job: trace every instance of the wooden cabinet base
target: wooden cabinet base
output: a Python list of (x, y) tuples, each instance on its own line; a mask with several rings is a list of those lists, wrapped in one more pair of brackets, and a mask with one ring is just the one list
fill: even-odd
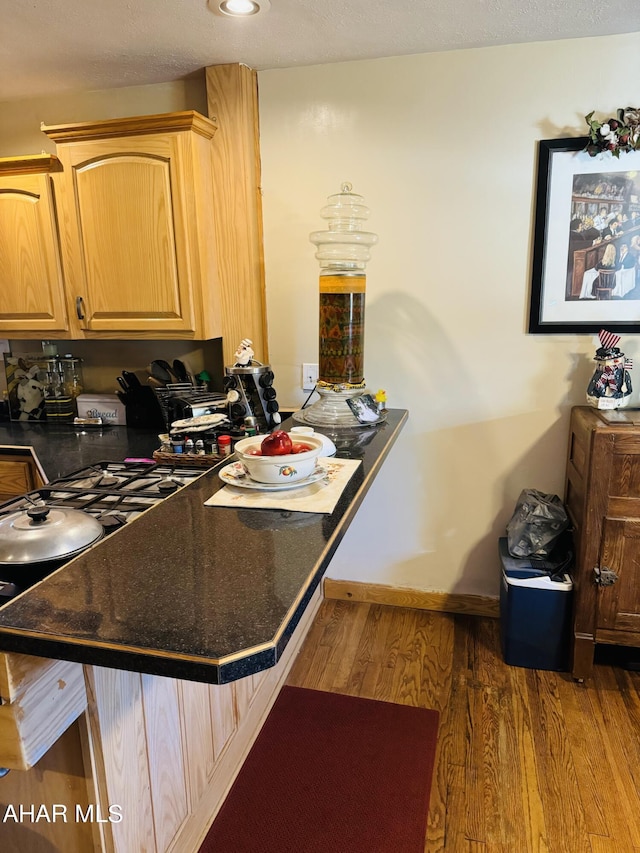
[(575, 679), (581, 681), (592, 675), (595, 649), (595, 639), (587, 637), (575, 635), (573, 643), (573, 651), (572, 674)]
[[(316, 613), (322, 597), (319, 585), (276, 667), (225, 685), (211, 685), (90, 666), (77, 664), (18, 655), (0, 655), (0, 747), (14, 767), (31, 767), (24, 770), (12, 769), (0, 782), (0, 849), (41, 853), (64, 849), (65, 853), (191, 853), (198, 849), (225, 798), (285, 680)], [(82, 716), (54, 732), (60, 721), (56, 708), (63, 683), (74, 688), (65, 694), (69, 713)], [(7, 741), (3, 718), (19, 722), (24, 736)], [(14, 714), (20, 701), (25, 714)]]
[(0, 766), (20, 770), (27, 770), (35, 765), (86, 707), (87, 701), (81, 664), (65, 661), (59, 661), (18, 654), (0, 654), (0, 663)]
[(78, 814), (86, 815), (89, 806), (88, 787), (89, 781), (84, 768), (80, 732), (81, 722), (75, 722), (60, 738), (32, 769), (25, 771), (12, 771), (0, 780), (0, 846), (5, 853), (51, 853), (55, 850), (67, 853), (84, 853), (96, 849), (92, 823), (76, 819)]
[(9, 452), (3, 452), (0, 458), (0, 502), (32, 490), (44, 485), (45, 480), (38, 468), (33, 454), (27, 450), (21, 452), (17, 447)]
[(95, 793), (101, 814), (108, 815), (110, 807), (121, 806), (122, 820), (102, 823), (93, 850), (120, 853), (143, 850), (147, 853), (191, 853), (198, 848), (226, 796), (289, 671), (322, 599), (319, 585), (277, 666), (225, 685), (211, 685), (87, 666), (88, 720), (85, 759), (95, 785)]
[(577, 407), (572, 409), (565, 489), (565, 502), (573, 525), (576, 557), (573, 573), (575, 595), (572, 675), (581, 680), (592, 674), (596, 643), (638, 647), (640, 641), (640, 414), (633, 410), (600, 411), (589, 407)]

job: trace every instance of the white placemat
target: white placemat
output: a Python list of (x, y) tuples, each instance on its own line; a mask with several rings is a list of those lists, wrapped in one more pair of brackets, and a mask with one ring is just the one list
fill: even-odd
[(318, 462), (326, 471), (326, 477), (314, 483), (299, 488), (273, 492), (247, 489), (226, 485), (206, 501), (204, 505), (256, 509), (268, 508), (281, 510), (331, 514), (350, 478), (360, 464), (360, 460), (329, 458), (320, 458)]

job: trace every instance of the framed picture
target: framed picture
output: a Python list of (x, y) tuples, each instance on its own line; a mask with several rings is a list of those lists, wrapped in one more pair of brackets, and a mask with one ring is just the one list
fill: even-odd
[(376, 403), (370, 394), (361, 394), (345, 400), (359, 422), (365, 424), (369, 424), (377, 422), (381, 419)]
[(624, 152), (617, 158), (609, 154), (591, 157), (584, 150), (588, 140), (584, 137), (540, 141), (539, 149), (529, 333), (571, 333), (596, 332), (603, 328), (614, 331), (640, 332), (640, 151)]
[(26, 354), (19, 356), (13, 356), (9, 353), (4, 353), (4, 358), (10, 417), (10, 421), (45, 421), (46, 417), (44, 402), (48, 376), (48, 362), (45, 356)]

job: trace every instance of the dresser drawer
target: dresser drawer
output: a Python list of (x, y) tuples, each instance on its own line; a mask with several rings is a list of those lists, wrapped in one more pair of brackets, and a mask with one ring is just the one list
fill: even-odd
[(12, 653), (0, 653), (0, 766), (13, 769), (26, 770), (34, 765), (86, 708), (87, 702), (83, 668), (79, 663), (53, 660)]

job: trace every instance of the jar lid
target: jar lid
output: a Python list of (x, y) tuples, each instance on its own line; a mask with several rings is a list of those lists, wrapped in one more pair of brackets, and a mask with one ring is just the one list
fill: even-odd
[(43, 504), (13, 513), (0, 520), (0, 565), (18, 565), (70, 558), (84, 550), (104, 536), (104, 528), (96, 518), (82, 511), (60, 507), (48, 506)]

